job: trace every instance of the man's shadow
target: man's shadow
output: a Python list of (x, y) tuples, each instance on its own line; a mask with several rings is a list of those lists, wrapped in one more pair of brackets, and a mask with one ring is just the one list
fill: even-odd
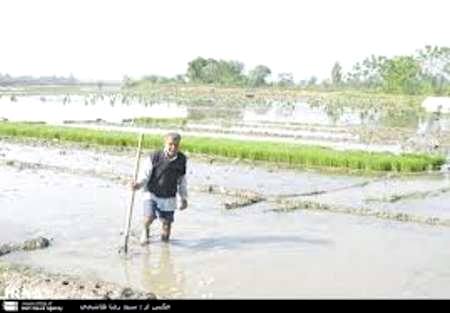
[(204, 250), (220, 248), (232, 250), (235, 249), (241, 249), (253, 245), (278, 244), (294, 244), (298, 247), (316, 245), (331, 245), (335, 242), (325, 239), (310, 239), (303, 236), (291, 236), (263, 235), (261, 236), (226, 236), (211, 238), (204, 238), (188, 240), (176, 239), (177, 238), (172, 239), (170, 244), (181, 247), (196, 250)]

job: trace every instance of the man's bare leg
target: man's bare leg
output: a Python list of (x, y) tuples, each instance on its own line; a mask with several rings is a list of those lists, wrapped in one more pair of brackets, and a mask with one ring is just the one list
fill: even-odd
[(140, 242), (143, 246), (144, 245), (149, 243), (150, 231), (150, 226), (154, 220), (154, 218), (145, 216), (143, 221), (144, 227), (140, 240)]
[(161, 240), (165, 242), (168, 242), (170, 238), (171, 228), (171, 223), (166, 221), (164, 221), (162, 225), (162, 229)]

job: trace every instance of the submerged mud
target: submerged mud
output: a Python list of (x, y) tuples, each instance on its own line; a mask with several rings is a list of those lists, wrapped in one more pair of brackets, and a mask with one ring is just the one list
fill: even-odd
[(27, 240), (20, 244), (10, 243), (3, 243), (5, 244), (0, 243), (0, 256), (16, 251), (23, 250), (29, 251), (31, 250), (42, 249), (48, 247), (50, 244), (50, 240), (44, 237), (37, 237), (39, 238), (31, 239)]

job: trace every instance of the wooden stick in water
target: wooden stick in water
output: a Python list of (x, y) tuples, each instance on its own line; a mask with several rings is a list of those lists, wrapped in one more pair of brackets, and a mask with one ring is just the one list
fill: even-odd
[[(131, 220), (134, 203), (135, 194), (135, 190), (133, 188), (131, 195), (130, 203), (128, 208), (126, 220), (126, 229), (124, 239), (124, 245), (123, 250), (126, 255), (128, 248), (128, 242), (131, 223)], [(141, 149), (143, 137), (145, 135), (141, 134), (140, 134), (137, 151), (136, 160), (134, 171), (133, 182), (136, 182), (139, 170), (139, 166), (141, 154)]]

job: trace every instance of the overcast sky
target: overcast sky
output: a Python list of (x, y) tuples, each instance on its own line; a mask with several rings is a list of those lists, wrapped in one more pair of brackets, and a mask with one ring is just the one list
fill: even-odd
[(173, 76), (186, 72), (188, 62), (198, 56), (229, 60), (237, 60), (243, 62), (247, 71), (260, 63), (266, 65), (272, 70), (274, 78), (281, 72), (292, 72), (296, 81), (315, 75), (322, 79), (328, 77), (334, 62), (339, 61), (347, 72), (353, 64), (372, 54), (390, 56), (413, 53), (426, 45), (450, 46), (450, 5), (448, 0), (203, 0), (5, 0), (0, 0), (0, 73), (15, 75), (50, 75), (67, 76), (71, 74), (80, 79), (103, 79), (120, 80), (125, 75), (135, 78), (150, 74)]

